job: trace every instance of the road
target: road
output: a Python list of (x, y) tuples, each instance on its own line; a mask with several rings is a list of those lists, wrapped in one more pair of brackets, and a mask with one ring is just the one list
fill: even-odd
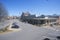
[(0, 34), (0, 40), (43, 40), (44, 38), (48, 38), (52, 40), (56, 40), (57, 38), (55, 37), (60, 35), (60, 30), (58, 31), (51, 29), (52, 28), (39, 27), (26, 23), (21, 22), (17, 20), (10, 20), (10, 22), (16, 22), (17, 24), (18, 25), (19, 25), (22, 30), (21, 30), (17, 32), (13, 32), (4, 34)]

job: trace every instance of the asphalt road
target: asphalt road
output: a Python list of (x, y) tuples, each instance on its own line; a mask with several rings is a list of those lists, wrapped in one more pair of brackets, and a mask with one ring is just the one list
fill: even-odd
[(50, 28), (40, 27), (34, 26), (30, 24), (26, 23), (23, 23), (17, 20), (11, 20), (11, 22), (16, 22), (17, 24), (18, 25), (19, 25), (22, 30), (21, 30), (17, 32), (13, 32), (4, 34), (0, 34), (0, 40), (43, 40), (44, 38), (48, 38), (52, 40), (57, 40), (56, 36), (59, 36), (60, 34), (60, 30), (58, 31), (52, 29), (54, 28)]

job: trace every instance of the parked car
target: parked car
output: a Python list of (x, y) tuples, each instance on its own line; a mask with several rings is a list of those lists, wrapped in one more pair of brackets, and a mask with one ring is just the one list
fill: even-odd
[(19, 28), (19, 27), (16, 22), (14, 23), (13, 23), (11, 28)]
[(19, 26), (18, 25), (14, 25), (10, 28), (19, 28)]

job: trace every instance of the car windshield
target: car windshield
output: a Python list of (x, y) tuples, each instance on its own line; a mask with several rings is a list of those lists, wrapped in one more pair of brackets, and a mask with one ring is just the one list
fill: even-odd
[(11, 25), (16, 25), (18, 23), (15, 22)]

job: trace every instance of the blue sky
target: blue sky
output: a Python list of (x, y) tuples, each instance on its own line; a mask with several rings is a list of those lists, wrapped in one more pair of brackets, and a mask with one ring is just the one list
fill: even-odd
[(2, 2), (8, 11), (9, 13), (9, 15), (18, 16), (22, 14), (22, 12), (24, 12), (28, 11), (32, 14), (41, 15), (41, 14), (48, 15), (56, 14), (60, 15), (60, 0), (0, 0), (1, 4)]

